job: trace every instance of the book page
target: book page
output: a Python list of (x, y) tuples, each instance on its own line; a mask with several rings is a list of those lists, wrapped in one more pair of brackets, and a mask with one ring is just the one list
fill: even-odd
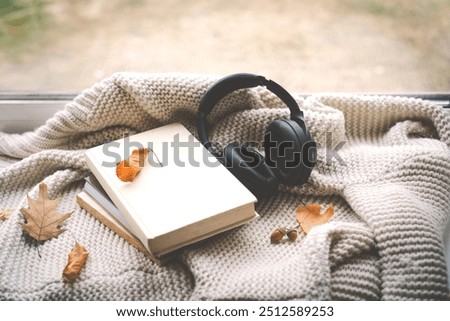
[[(106, 191), (126, 217), (135, 222), (134, 228), (139, 227), (148, 239), (154, 238), (187, 225), (196, 223), (246, 204), (255, 202), (256, 198), (224, 167), (180, 124), (173, 124), (139, 134), (130, 137), (128, 142), (124, 139), (117, 141), (106, 146), (99, 146), (89, 151), (89, 158), (104, 180), (98, 178), (103, 186), (106, 182), (109, 186), (104, 186)], [(120, 181), (115, 174), (115, 166), (104, 166), (112, 162), (114, 152), (121, 160), (128, 157), (132, 151), (138, 148), (137, 143), (144, 147), (149, 147), (154, 151), (149, 153), (150, 163), (147, 162), (133, 182), (127, 183)], [(158, 165), (155, 155), (161, 162), (163, 166)]]

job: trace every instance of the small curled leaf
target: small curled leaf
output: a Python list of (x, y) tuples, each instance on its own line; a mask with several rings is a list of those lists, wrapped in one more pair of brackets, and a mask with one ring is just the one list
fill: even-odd
[(68, 262), (63, 272), (64, 281), (69, 282), (74, 282), (79, 275), (81, 270), (85, 265), (88, 258), (89, 252), (82, 246), (77, 242), (72, 250), (69, 254), (68, 258)]
[(302, 229), (306, 234), (313, 228), (318, 225), (323, 224), (327, 222), (333, 217), (334, 213), (334, 207), (330, 205), (322, 212), (322, 206), (318, 204), (310, 204), (305, 206), (299, 205), (296, 210), (296, 218)]
[(124, 182), (132, 182), (144, 166), (146, 160), (149, 153), (149, 148), (141, 148), (133, 151), (128, 160), (124, 160), (120, 162), (116, 165), (116, 174), (119, 179)]
[(10, 217), (13, 210), (11, 209), (6, 209), (4, 210), (0, 209), (0, 221), (4, 221), (8, 219)]

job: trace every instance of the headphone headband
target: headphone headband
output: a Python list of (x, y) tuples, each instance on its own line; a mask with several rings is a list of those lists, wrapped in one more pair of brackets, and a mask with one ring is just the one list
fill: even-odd
[(301, 127), (305, 129), (303, 114), (295, 100), (285, 89), (275, 82), (259, 75), (244, 73), (237, 73), (223, 78), (214, 83), (201, 98), (198, 113), (198, 131), (200, 142), (209, 150), (211, 150), (211, 145), (208, 139), (206, 129), (206, 117), (221, 100), (229, 94), (237, 90), (247, 88), (251, 88), (259, 86), (264, 86), (270, 91), (282, 100), (285, 105), (290, 109), (291, 119), (297, 121)]

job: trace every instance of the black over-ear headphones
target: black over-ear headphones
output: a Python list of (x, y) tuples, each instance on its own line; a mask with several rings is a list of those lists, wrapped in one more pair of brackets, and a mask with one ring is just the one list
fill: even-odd
[[(316, 162), (317, 157), (316, 146), (304, 122), (303, 114), (295, 100), (285, 89), (273, 81), (259, 75), (239, 73), (231, 75), (219, 80), (210, 87), (201, 98), (198, 113), (198, 133), (201, 143), (215, 156), (259, 199), (273, 195), (277, 190), (280, 183), (288, 185), (301, 185), (307, 181)], [(234, 142), (227, 145), (223, 151), (223, 155), (216, 153), (212, 147), (207, 135), (206, 126), (206, 116), (211, 112), (215, 105), (231, 92), (241, 89), (254, 87), (264, 86), (282, 100), (290, 110), (290, 120), (284, 119), (276, 120), (270, 123), (265, 132), (264, 140), (265, 158), (253, 148)]]

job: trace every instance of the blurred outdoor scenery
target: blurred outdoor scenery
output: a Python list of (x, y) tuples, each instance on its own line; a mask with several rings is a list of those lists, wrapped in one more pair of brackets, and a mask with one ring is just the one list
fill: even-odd
[(221, 0), (76, 0), (0, 0), (0, 91), (77, 92), (118, 71), (158, 72), (180, 72), (210, 74), (221, 76), (236, 72), (249, 72), (261, 74), (273, 79), (292, 92), (431, 92), (450, 90), (450, 0)]

